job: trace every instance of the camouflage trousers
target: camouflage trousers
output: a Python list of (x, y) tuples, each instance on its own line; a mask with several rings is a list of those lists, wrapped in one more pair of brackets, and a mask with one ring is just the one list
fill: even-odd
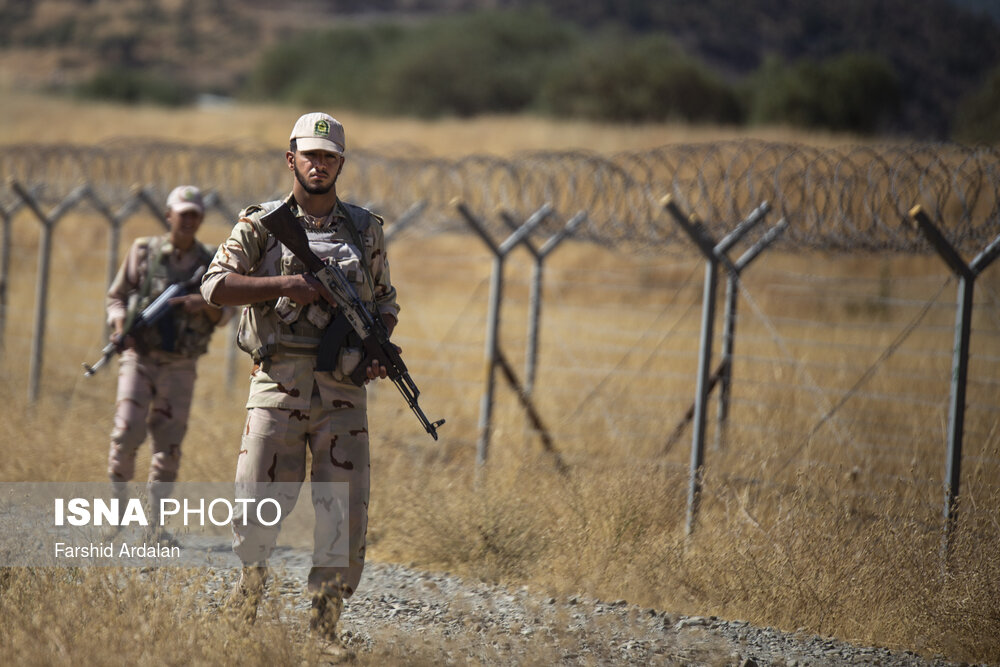
[[(308, 583), (310, 592), (319, 591), (325, 582), (335, 582), (347, 598), (357, 589), (364, 568), (370, 467), (365, 388), (337, 382), (334, 399), (325, 405), (315, 384), (309, 410), (259, 407), (249, 408), (236, 468), (236, 494), (251, 494), (271, 483), (278, 482), (284, 497), (280, 502), (282, 521), (291, 513), (306, 474), (307, 450), (311, 455), (310, 479), (313, 505), (317, 517), (313, 533), (313, 564)], [(265, 563), (275, 546), (282, 525), (266, 526), (251, 520), (244, 522), (240, 513), (233, 520), (233, 549), (245, 565)], [(349, 495), (347, 511), (331, 512), (321, 489), (326, 482), (347, 482)], [(332, 562), (330, 551), (346, 532), (348, 538), (346, 567), (325, 565)]]
[(181, 443), (186, 433), (196, 375), (196, 359), (158, 360), (130, 349), (123, 352), (120, 359), (116, 404), (108, 462), (108, 473), (113, 484), (122, 484), (132, 480), (135, 472), (136, 452), (148, 434), (151, 438), (152, 456), (148, 480), (153, 494), (162, 497), (168, 495), (177, 477), (181, 458)]

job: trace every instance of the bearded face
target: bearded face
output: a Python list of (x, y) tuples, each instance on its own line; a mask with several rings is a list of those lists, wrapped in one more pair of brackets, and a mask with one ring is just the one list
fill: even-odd
[(307, 193), (315, 195), (322, 195), (331, 191), (334, 187), (343, 164), (343, 157), (326, 151), (316, 150), (298, 151), (291, 155), (290, 160), (296, 179)]

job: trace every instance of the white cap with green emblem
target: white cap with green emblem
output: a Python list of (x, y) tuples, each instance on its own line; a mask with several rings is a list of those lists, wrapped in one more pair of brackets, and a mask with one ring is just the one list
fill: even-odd
[(346, 147), (346, 140), (343, 125), (331, 116), (320, 112), (313, 112), (301, 116), (296, 122), (289, 139), (296, 141), (296, 147), (298, 151), (321, 150), (343, 155)]

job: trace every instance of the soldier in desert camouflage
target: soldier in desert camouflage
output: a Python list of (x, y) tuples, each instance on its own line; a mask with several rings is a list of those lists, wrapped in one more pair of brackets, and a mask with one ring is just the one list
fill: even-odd
[(179, 186), (168, 195), (166, 218), (169, 230), (165, 235), (139, 238), (133, 243), (107, 293), (106, 310), (112, 341), (122, 348), (115, 411), (108, 462), (108, 470), (115, 496), (123, 496), (125, 484), (133, 478), (137, 450), (148, 434), (151, 438), (152, 454), (149, 476), (149, 502), (154, 514), (150, 525), (158, 525), (159, 499), (168, 496), (177, 477), (181, 458), (181, 445), (186, 432), (196, 374), (196, 359), (206, 352), (212, 332), (228, 315), (222, 309), (209, 305), (197, 291), (172, 299), (169, 311), (152, 326), (136, 328), (126, 336), (132, 321), (170, 285), (188, 280), (211, 262), (212, 250), (197, 240), (196, 235), (205, 214), (201, 192), (195, 186)]
[[(260, 218), (283, 203), (275, 201), (245, 208), (228, 239), (219, 248), (202, 284), (202, 294), (214, 305), (245, 305), (237, 343), (253, 358), (247, 413), (236, 469), (237, 488), (272, 482), (291, 483), (295, 497), (306, 475), (307, 449), (311, 456), (310, 478), (317, 515), (313, 561), (307, 584), (312, 597), (312, 630), (336, 642), (336, 627), (344, 599), (352, 595), (360, 581), (364, 564), (369, 492), (369, 440), (365, 387), (352, 384), (348, 375), (364, 362), (369, 380), (386, 377), (385, 368), (363, 360), (362, 352), (350, 337), (336, 341), (329, 369), (318, 366), (318, 354), (329, 326), (342, 314), (301, 262), (262, 226)], [(381, 218), (362, 208), (339, 200), (335, 184), (345, 161), (345, 137), (342, 125), (328, 114), (312, 113), (300, 117), (292, 130), (286, 163), (293, 176), (291, 195), (285, 200), (308, 236), (310, 249), (325, 262), (337, 262), (363, 300), (377, 311), (391, 332), (399, 310), (390, 278)], [(266, 563), (277, 538), (277, 527), (245, 526), (234, 520), (234, 550), (245, 566), (229, 601), (252, 621), (267, 576)], [(344, 527), (322, 512), (315, 485), (327, 482), (349, 483), (349, 556), (345, 567), (325, 565), (326, 551)]]

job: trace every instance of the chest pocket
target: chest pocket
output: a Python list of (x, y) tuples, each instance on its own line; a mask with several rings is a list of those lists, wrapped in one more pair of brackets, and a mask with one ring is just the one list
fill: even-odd
[[(283, 324), (282, 343), (293, 346), (314, 346), (334, 316), (334, 311), (324, 299), (308, 305), (298, 304), (287, 297), (280, 297), (275, 305), (275, 314)], [(371, 302), (373, 297), (357, 247), (351, 243), (327, 233), (308, 232), (310, 247), (317, 256), (329, 265), (335, 263), (353, 285), (363, 301)], [(305, 265), (286, 248), (282, 246), (282, 255), (280, 261), (281, 272), (284, 276), (305, 272)]]

